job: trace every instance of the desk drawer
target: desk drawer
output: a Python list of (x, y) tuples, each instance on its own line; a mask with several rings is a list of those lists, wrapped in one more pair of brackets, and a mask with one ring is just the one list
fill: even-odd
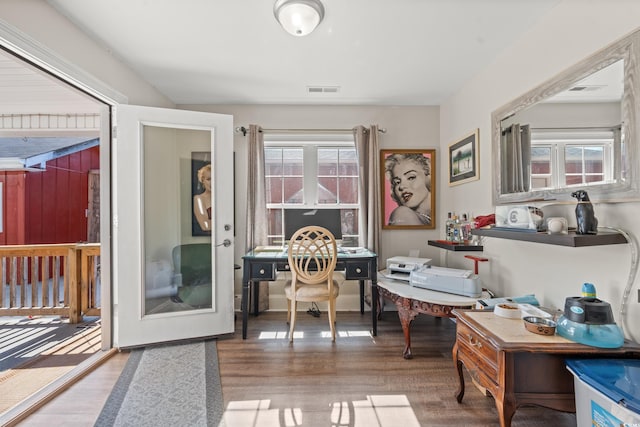
[(290, 266), (288, 262), (279, 262), (275, 265), (277, 266), (277, 271), (289, 271), (291, 270)]
[(252, 263), (251, 266), (250, 278), (256, 280), (269, 280), (267, 281), (275, 280), (275, 271), (273, 263)]
[(369, 279), (373, 276), (369, 270), (370, 268), (370, 263), (366, 261), (358, 261), (356, 262), (351, 262), (345, 263), (345, 278), (348, 280), (358, 280)]
[(457, 340), (459, 348), (459, 352), (465, 353), (474, 359), (474, 361), (485, 375), (497, 383), (498, 381), (498, 351), (491, 343), (461, 322), (457, 321)]

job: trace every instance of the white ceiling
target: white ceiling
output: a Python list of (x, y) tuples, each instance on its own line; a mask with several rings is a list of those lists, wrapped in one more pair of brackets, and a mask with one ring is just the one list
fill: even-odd
[(13, 55), (0, 49), (0, 114), (55, 114), (78, 113), (97, 113), (97, 104), (87, 96), (72, 88), (53, 77), (18, 59)]
[[(294, 37), (286, 33), (273, 18), (273, 0), (49, 0), (49, 3), (160, 91), (177, 104), (326, 104), (359, 105), (439, 105), (481, 69), (491, 62), (512, 40), (522, 34), (560, 0), (323, 0), (326, 11), (325, 19), (313, 33), (306, 37)], [(11, 85), (0, 83), (0, 99), (6, 100), (5, 93), (21, 91), (19, 86), (37, 84), (30, 76), (23, 81), (15, 80)], [(338, 86), (339, 92), (331, 94), (308, 94), (308, 86)], [(0, 73), (6, 77), (7, 62), (0, 60)]]

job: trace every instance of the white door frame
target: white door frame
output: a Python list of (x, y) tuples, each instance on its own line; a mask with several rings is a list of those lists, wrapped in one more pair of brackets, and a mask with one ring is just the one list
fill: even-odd
[(110, 238), (111, 234), (111, 174), (110, 170), (111, 146), (111, 122), (110, 111), (112, 107), (118, 104), (128, 104), (128, 98), (105, 84), (83, 70), (59, 57), (55, 52), (11, 26), (0, 20), (0, 45), (28, 63), (32, 64), (71, 86), (76, 88), (105, 104), (101, 111), (101, 146), (100, 150), (101, 178), (100, 215), (102, 219), (100, 231), (101, 235), (101, 264), (109, 268), (101, 268), (101, 335), (102, 350), (107, 350), (113, 347), (112, 334), (112, 280), (110, 267), (112, 263), (111, 256), (112, 251)]
[[(121, 349), (156, 343), (215, 336), (234, 332), (233, 273), (234, 269), (233, 218), (233, 184), (228, 178), (233, 175), (233, 115), (128, 105), (115, 106), (117, 136), (114, 146), (113, 184), (118, 190), (113, 199), (113, 259), (117, 313), (114, 325), (114, 344)], [(152, 263), (159, 262), (172, 265), (174, 276), (182, 271), (172, 261), (171, 252), (186, 243), (211, 243), (211, 274), (208, 284), (181, 283), (180, 289), (211, 289), (209, 304), (186, 307), (184, 303), (171, 300), (169, 294), (176, 290), (164, 285), (163, 295), (146, 295), (154, 285)], [(191, 164), (193, 151), (210, 152), (212, 199), (211, 236), (192, 236), (192, 217)], [(153, 300), (168, 304), (167, 308), (159, 312), (148, 311), (146, 304)], [(169, 284), (165, 275), (163, 283)]]

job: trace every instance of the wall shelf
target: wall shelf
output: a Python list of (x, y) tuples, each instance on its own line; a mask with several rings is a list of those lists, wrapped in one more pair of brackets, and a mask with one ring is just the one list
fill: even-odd
[(473, 229), (472, 233), (478, 236), (490, 237), (531, 242), (574, 247), (579, 247), (628, 243), (624, 236), (620, 233), (607, 231), (599, 231), (597, 235), (579, 235), (571, 231), (567, 235), (559, 234), (548, 234), (544, 232), (515, 231), (500, 229), (486, 229)]
[(441, 240), (428, 240), (428, 245), (451, 251), (483, 251), (483, 247), (480, 245), (467, 245), (458, 243), (454, 243)]

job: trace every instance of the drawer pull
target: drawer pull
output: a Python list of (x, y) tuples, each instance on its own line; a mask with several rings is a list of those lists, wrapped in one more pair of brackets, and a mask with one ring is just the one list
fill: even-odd
[(259, 272), (261, 275), (265, 274), (265, 270), (264, 269), (260, 269)]
[(473, 335), (469, 334), (468, 337), (469, 343), (473, 346), (478, 348), (482, 348), (482, 344), (479, 340), (478, 342)]
[(360, 274), (362, 271), (362, 269), (358, 267), (358, 268), (355, 269), (356, 273)]

